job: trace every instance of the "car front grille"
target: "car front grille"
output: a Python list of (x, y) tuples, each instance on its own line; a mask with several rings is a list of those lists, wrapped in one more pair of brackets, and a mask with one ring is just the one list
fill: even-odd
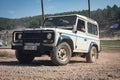
[(23, 41), (24, 43), (29, 42), (34, 42), (32, 43), (37, 42), (41, 42), (42, 38), (41, 40), (43, 34), (42, 33), (41, 31), (37, 32), (39, 31), (25, 31), (23, 34)]

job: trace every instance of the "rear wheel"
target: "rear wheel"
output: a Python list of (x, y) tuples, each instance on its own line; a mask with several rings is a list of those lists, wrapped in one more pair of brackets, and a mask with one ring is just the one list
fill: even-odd
[(18, 50), (16, 50), (16, 54), (15, 52), (17, 60), (21, 63), (27, 63), (25, 64), (30, 63), (33, 61), (34, 57), (34, 55), (25, 53), (22, 53)]
[(64, 42), (60, 44), (53, 50), (53, 53), (51, 53), (51, 58), (52, 62), (56, 65), (65, 65), (70, 61), (71, 57), (71, 48), (68, 43)]
[(93, 46), (88, 54), (86, 54), (86, 61), (90, 63), (94, 63), (95, 62), (97, 58), (97, 53), (98, 55), (97, 50), (95, 46)]

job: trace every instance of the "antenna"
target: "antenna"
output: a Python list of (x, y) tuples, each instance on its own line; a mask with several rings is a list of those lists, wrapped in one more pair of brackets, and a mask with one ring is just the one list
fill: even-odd
[(41, 4), (42, 14), (42, 25), (45, 17), (44, 16), (44, 4), (43, 0), (41, 0)]
[(88, 16), (91, 17), (90, 8), (90, 0), (88, 0)]

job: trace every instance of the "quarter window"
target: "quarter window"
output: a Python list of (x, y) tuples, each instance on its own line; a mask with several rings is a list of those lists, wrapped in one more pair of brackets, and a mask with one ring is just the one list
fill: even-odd
[(95, 35), (99, 35), (98, 34), (97, 26), (91, 23), (88, 23), (88, 33)]

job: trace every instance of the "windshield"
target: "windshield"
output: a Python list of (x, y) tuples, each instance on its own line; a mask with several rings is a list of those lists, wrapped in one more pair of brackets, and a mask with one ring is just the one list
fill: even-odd
[(44, 23), (44, 27), (51, 28), (61, 28), (72, 29), (75, 24), (77, 16), (64, 16), (60, 17), (50, 17), (45, 19)]

